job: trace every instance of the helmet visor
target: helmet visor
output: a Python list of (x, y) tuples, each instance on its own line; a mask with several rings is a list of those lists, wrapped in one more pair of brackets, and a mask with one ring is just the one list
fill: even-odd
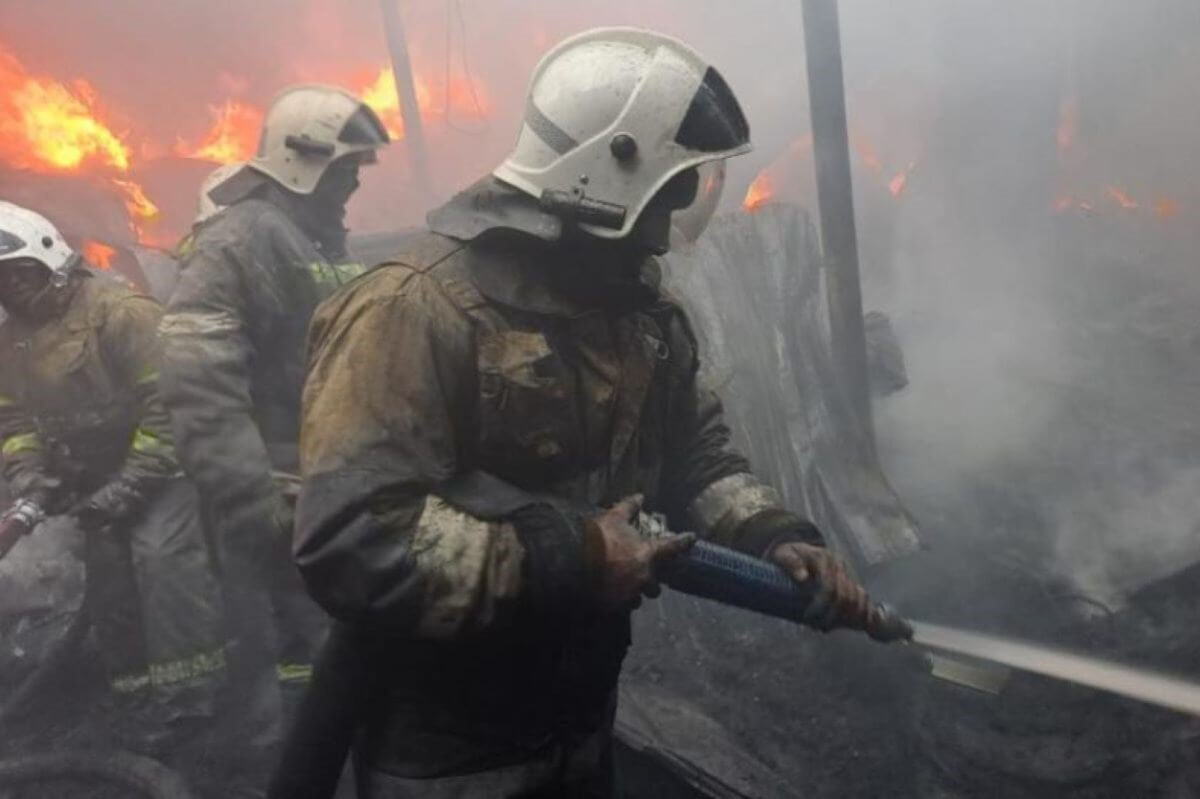
[(354, 114), (349, 117), (338, 136), (338, 140), (345, 144), (357, 146), (378, 147), (385, 145), (389, 142), (389, 137), (385, 126), (373, 110), (363, 103)]
[(715, 213), (720, 201), (725, 183), (726, 170), (724, 158), (704, 163), (696, 167), (699, 177), (697, 190), (693, 201), (685, 207), (676, 210), (672, 215), (673, 237), (688, 243), (694, 243), (705, 230)]
[(3, 258), (21, 250), (26, 247), (26, 242), (11, 232), (0, 230), (0, 258)]
[(749, 124), (734, 94), (719, 72), (709, 66), (700, 86), (692, 100), (675, 137), (676, 143), (691, 150), (704, 153), (715, 153), (743, 149), (749, 144), (750, 136)]

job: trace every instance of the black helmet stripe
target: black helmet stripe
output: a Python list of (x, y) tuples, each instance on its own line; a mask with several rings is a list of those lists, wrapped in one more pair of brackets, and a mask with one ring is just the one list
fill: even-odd
[(551, 120), (530, 100), (527, 106), (525, 117), (525, 124), (545, 143), (560, 155), (564, 155), (577, 147), (579, 143), (565, 131)]
[(717, 152), (734, 149), (748, 144), (750, 136), (749, 125), (734, 94), (719, 72), (710, 66), (686, 113), (675, 138), (677, 143), (690, 149), (702, 152)]

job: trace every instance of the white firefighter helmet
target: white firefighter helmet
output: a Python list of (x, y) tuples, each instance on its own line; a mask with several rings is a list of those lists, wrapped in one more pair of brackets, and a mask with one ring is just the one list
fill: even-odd
[(48, 219), (33, 211), (5, 201), (0, 201), (0, 265), (12, 261), (28, 259), (41, 263), (52, 272), (57, 283), (63, 281), (80, 259), (65, 240), (60, 232)]
[[(688, 45), (662, 34), (635, 28), (600, 28), (567, 39), (542, 58), (531, 79), (523, 124), (514, 152), (493, 172), (497, 178), (539, 199), (546, 210), (565, 209), (591, 235), (613, 239), (627, 236), (649, 201), (674, 176), (688, 169), (750, 151), (749, 126), (734, 94), (719, 73)], [(721, 184), (702, 175), (702, 187)]]
[(245, 167), (245, 162), (235, 162), (220, 166), (208, 175), (200, 185), (196, 216), (193, 221), (193, 225), (199, 225), (213, 216), (224, 207), (212, 199), (209, 193)]
[(273, 179), (286, 189), (298, 194), (310, 194), (330, 164), (341, 157), (354, 153), (372, 154), (389, 141), (386, 129), (374, 111), (355, 95), (339, 87), (311, 84), (290, 87), (277, 96), (266, 115), (257, 152), (249, 161), (249, 166)]

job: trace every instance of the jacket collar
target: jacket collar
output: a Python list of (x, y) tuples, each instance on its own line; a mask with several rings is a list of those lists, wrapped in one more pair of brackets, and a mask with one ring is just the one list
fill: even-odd
[(561, 238), (563, 230), (562, 220), (540, 209), (533, 198), (489, 175), (453, 197), (443, 205), (427, 213), (427, 225), (431, 231), (470, 243), (486, 233), (496, 231), (515, 231), (545, 242), (555, 242)]
[(598, 282), (589, 287), (575, 280), (566, 279), (578, 265), (572, 264), (569, 254), (528, 238), (505, 235), (484, 237), (467, 248), (469, 276), (476, 289), (488, 299), (516, 310), (543, 315), (573, 318), (606, 311), (622, 314), (642, 309), (659, 301), (662, 278), (661, 266), (654, 258), (646, 258), (629, 277)]

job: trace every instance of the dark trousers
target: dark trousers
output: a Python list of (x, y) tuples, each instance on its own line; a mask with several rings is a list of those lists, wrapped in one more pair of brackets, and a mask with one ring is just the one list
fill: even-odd
[(284, 543), (280, 540), (265, 563), (230, 556), (227, 550), (222, 560), (222, 580), (229, 638), (227, 686), (222, 704), (224, 721), (236, 750), (234, 769), (250, 775), (251, 782), (264, 785), (276, 759), (290, 711), (298, 702), (328, 627), (328, 620), (305, 591)]
[(211, 716), (225, 666), (219, 591), (211, 569), (200, 520), (195, 488), (183, 479), (171, 481), (139, 515), (113, 527), (84, 533), (88, 605), (114, 693), (151, 697), (166, 724), (181, 718)]

